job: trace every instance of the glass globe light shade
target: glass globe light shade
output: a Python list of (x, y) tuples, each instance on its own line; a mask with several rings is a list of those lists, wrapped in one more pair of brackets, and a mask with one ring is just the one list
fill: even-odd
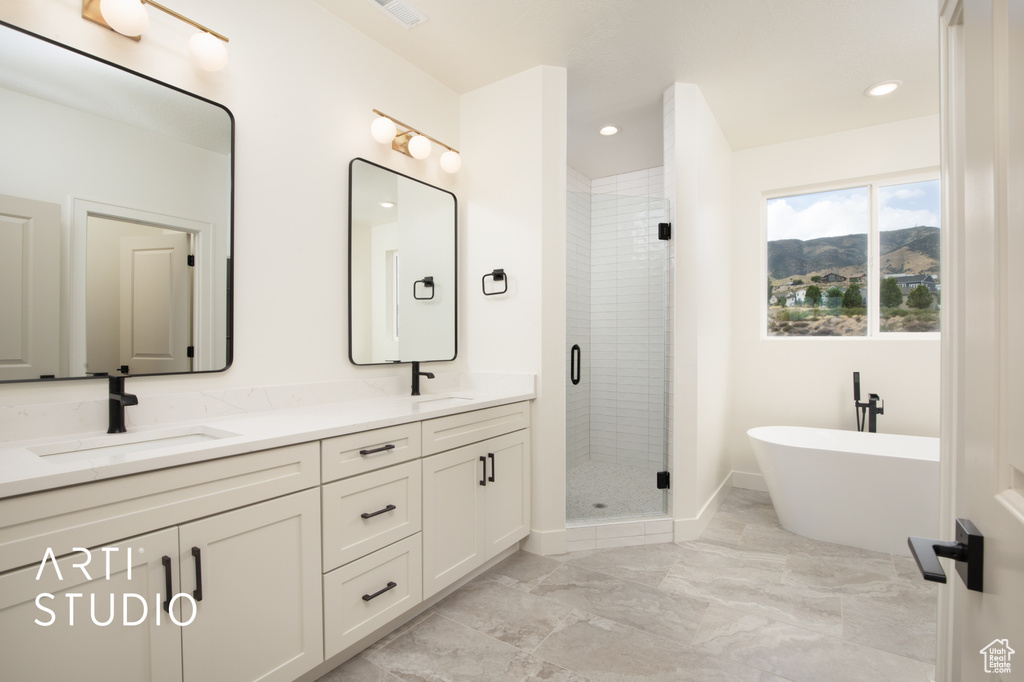
[(194, 63), (201, 68), (207, 71), (216, 71), (224, 67), (227, 61), (226, 45), (220, 40), (207, 32), (198, 32), (191, 37), (188, 44), (189, 53)]
[(371, 135), (376, 141), (382, 144), (390, 144), (394, 139), (397, 133), (397, 128), (394, 122), (390, 119), (381, 115), (371, 123)]
[(413, 158), (422, 159), (429, 157), (432, 151), (432, 144), (429, 139), (422, 135), (415, 135), (409, 140), (408, 147), (409, 152)]
[(443, 170), (448, 173), (457, 173), (461, 167), (461, 158), (458, 152), (447, 150), (441, 156), (439, 161), (442, 169)]
[(149, 24), (149, 16), (143, 4), (138, 0), (103, 0), (100, 6), (100, 13), (109, 26), (122, 35), (131, 36), (138, 36), (145, 32)]

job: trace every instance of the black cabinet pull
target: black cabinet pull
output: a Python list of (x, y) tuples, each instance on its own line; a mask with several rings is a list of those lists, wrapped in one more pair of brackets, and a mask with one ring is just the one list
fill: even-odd
[(359, 451), (359, 454), (363, 456), (384, 452), (392, 450), (397, 447), (393, 444), (388, 444), (381, 447), (376, 448), (372, 449), (364, 449)]
[(373, 594), (364, 594), (361, 598), (365, 601), (369, 601), (383, 594), (388, 591), (397, 587), (397, 583), (392, 581), (387, 583), (386, 587)]
[(369, 513), (362, 513), (360, 518), (368, 519), (387, 512), (397, 509), (395, 505), (389, 503), (386, 507), (375, 512)]
[(191, 547), (191, 553), (194, 559), (196, 582), (196, 588), (193, 592), (193, 596), (196, 602), (202, 601), (202, 580), (201, 557), (201, 550), (197, 547)]
[(487, 480), (490, 482), (495, 482), (495, 457), (494, 453), (488, 453), (488, 458), (490, 459), (491, 467), (491, 473)]
[(570, 377), (572, 385), (578, 385), (581, 378), (581, 349), (578, 344), (574, 344), (571, 349), (570, 368)]
[(162, 558), (162, 563), (165, 573), (165, 586), (167, 599), (163, 603), (164, 610), (169, 613), (169, 608), (173, 590), (172, 579), (171, 557), (165, 555)]
[(487, 461), (485, 457), (481, 455), (478, 460), (482, 463), (483, 467), (482, 472), (483, 470), (482, 476), (479, 482), (479, 485), (486, 486), (487, 479), (486, 478)]

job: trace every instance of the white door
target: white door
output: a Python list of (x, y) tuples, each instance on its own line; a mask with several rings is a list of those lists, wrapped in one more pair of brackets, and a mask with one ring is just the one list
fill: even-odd
[(192, 345), (191, 322), (192, 297), (191, 274), (187, 261), (189, 253), (189, 235), (184, 233), (142, 237), (126, 237), (121, 239), (120, 318), (120, 364), (128, 366), (131, 374), (150, 374), (191, 371), (192, 363), (187, 350)]
[(948, 579), (940, 605), (939, 680), (1024, 680), (1024, 314), (1016, 275), (1024, 265), (1024, 0), (950, 0), (942, 10), (944, 167), (947, 223), (950, 235), (944, 246), (944, 294), (943, 405), (942, 426), (944, 466), (943, 517), (944, 539), (952, 539), (953, 517), (970, 519), (984, 536), (983, 591), (968, 591), (949, 560), (943, 560)]
[(60, 261), (60, 224), (61, 210), (59, 205), (0, 195), (0, 381), (34, 379), (47, 375), (57, 375), (59, 371)]

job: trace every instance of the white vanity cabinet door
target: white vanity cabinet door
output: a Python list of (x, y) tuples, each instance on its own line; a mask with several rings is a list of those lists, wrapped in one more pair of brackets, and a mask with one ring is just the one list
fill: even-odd
[(516, 543), (528, 534), (530, 529), (529, 486), (530, 469), (529, 430), (525, 429), (423, 459), (423, 512), (424, 598), (428, 598)]
[(483, 495), (485, 481), (483, 468), (487, 452), (478, 444), (423, 458), (423, 597), (426, 599), (483, 563), (485, 550), (483, 517), (485, 501)]
[[(0, 677), (6, 682), (37, 682), (41, 680), (181, 682), (181, 628), (170, 621), (161, 604), (167, 598), (165, 556), (171, 565), (172, 593), (178, 593), (178, 529), (170, 528), (109, 545), (107, 554), (93, 547), (90, 563), (85, 567), (91, 579), (71, 564), (83, 564), (84, 554), (75, 553), (58, 560), (60, 579), (49, 560), (38, 581), (39, 564), (0, 575)], [(43, 598), (38, 602), (53, 612), (52, 624), (43, 627), (34, 621), (51, 622), (51, 615), (37, 607), (36, 596), (47, 592), (56, 598)], [(132, 550), (131, 581), (127, 577), (128, 547)], [(141, 596), (148, 603), (144, 608), (140, 600), (129, 596), (125, 612), (126, 594)], [(83, 595), (74, 599), (74, 608), (69, 608), (68, 593)], [(106, 574), (106, 555), (111, 556), (109, 581)], [(114, 597), (113, 615), (110, 609), (110, 596)], [(92, 607), (93, 598), (96, 605), (94, 623)]]
[(486, 441), (487, 459), (487, 484), (484, 488), (485, 508), (484, 516), (486, 527), (484, 537), (486, 546), (484, 560), (492, 558), (528, 535), (530, 531), (530, 503), (529, 499), (530, 459), (529, 430), (523, 430)]
[(182, 568), (181, 590), (191, 592), (197, 589), (197, 578), (201, 578), (201, 595), (194, 623), (182, 629), (183, 682), (249, 682), (253, 680), (290, 682), (323, 661), (319, 490), (312, 489), (235, 510), (180, 526), (179, 560)]

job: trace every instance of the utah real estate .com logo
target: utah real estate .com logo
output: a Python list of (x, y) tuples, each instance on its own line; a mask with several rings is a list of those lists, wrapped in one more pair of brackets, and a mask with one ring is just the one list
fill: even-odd
[(995, 639), (979, 651), (984, 657), (984, 673), (1004, 673), (1009, 674), (1011, 671), (1011, 657), (1015, 652), (1009, 645), (1008, 639)]

